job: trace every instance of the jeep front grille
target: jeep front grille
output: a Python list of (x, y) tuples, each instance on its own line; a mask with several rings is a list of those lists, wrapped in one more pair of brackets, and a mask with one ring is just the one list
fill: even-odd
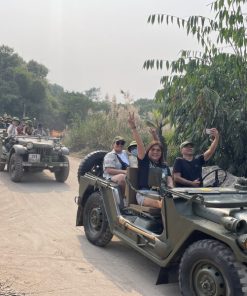
[(37, 148), (33, 149), (32, 153), (39, 154), (41, 155), (41, 159), (40, 157), (41, 162), (57, 162), (59, 158), (57, 153), (54, 153), (54, 150), (51, 148)]

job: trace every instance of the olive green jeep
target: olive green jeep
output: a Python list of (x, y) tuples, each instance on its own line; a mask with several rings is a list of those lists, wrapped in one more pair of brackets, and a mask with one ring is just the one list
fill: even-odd
[(0, 145), (0, 171), (4, 171), (5, 167), (7, 167), (11, 180), (15, 182), (20, 182), (25, 172), (41, 172), (45, 169), (47, 169), (54, 173), (56, 181), (61, 182), (65, 182), (69, 174), (69, 161), (67, 156), (69, 153), (69, 149), (64, 146), (60, 143), (60, 139), (51, 137), (29, 136), (18, 136), (14, 137), (2, 137), (0, 138), (2, 145)]
[[(161, 267), (157, 282), (157, 284), (164, 283), (179, 282), (181, 294), (187, 296), (231, 296), (247, 295), (247, 180), (243, 178), (239, 179), (237, 184), (233, 187), (176, 188), (170, 189), (160, 188), (161, 174), (159, 170), (155, 169), (150, 172), (149, 183), (155, 190), (140, 193), (153, 199), (161, 198), (163, 202), (161, 209), (146, 207), (138, 205), (135, 198), (137, 185), (137, 168), (128, 168), (126, 180), (126, 192), (123, 198), (117, 185), (102, 178), (102, 164), (104, 151), (95, 151), (82, 160), (78, 171), (79, 181), (79, 195), (75, 199), (78, 205), (76, 226), (84, 226), (85, 235), (92, 244), (102, 247), (108, 244), (114, 235), (157, 264)], [(218, 169), (213, 172), (215, 176), (214, 185), (219, 186)]]

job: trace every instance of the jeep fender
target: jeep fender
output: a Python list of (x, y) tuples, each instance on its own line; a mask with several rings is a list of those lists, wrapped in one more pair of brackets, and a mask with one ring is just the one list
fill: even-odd
[(96, 189), (92, 186), (90, 185), (82, 192), (80, 192), (80, 195), (76, 197), (75, 198), (75, 202), (76, 202), (78, 206), (76, 220), (76, 226), (83, 226), (83, 213), (85, 204), (87, 200), (91, 193), (92, 194), (95, 190)]
[(27, 148), (21, 145), (17, 144), (13, 145), (13, 146), (11, 150), (11, 154), (14, 153), (16, 153), (18, 155), (23, 155), (27, 152)]
[(78, 206), (76, 222), (76, 226), (83, 226), (83, 212), (86, 201), (90, 194), (96, 190), (97, 179), (88, 177), (84, 175), (85, 176), (81, 176), (80, 181), (79, 192), (79, 196), (75, 198), (75, 202), (76, 202)]

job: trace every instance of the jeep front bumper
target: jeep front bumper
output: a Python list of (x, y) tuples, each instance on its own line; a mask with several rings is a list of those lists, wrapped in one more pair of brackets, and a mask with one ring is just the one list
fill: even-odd
[(39, 162), (32, 163), (28, 162), (24, 162), (22, 163), (23, 167), (38, 167), (42, 168), (59, 167), (68, 167), (69, 165), (69, 163), (65, 162), (67, 163), (57, 162), (43, 162), (37, 163)]

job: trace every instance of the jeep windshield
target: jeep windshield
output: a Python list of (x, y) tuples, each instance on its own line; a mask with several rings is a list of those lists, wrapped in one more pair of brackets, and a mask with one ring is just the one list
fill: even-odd
[(40, 144), (41, 143), (45, 143), (49, 145), (53, 146), (56, 141), (52, 138), (45, 136), (47, 137), (30, 136), (16, 136), (16, 141), (17, 139), (18, 143), (24, 145), (29, 142)]

